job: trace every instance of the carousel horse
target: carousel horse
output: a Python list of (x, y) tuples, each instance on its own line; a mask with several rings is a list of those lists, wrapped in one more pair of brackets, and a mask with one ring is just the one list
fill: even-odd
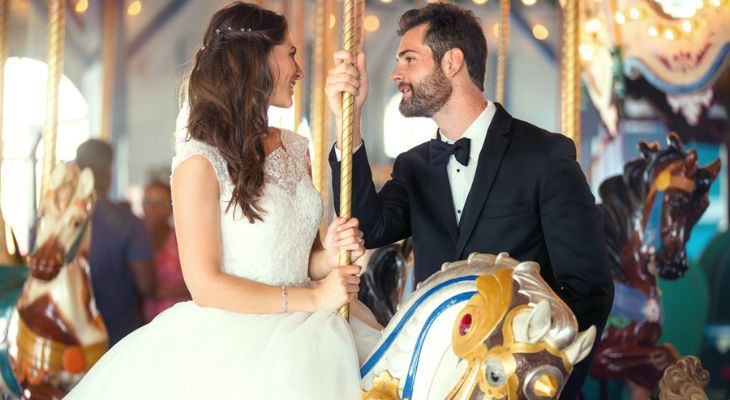
[(10, 362), (19, 385), (21, 398), (44, 399), (60, 399), (80, 380), (85, 372), (101, 357), (108, 347), (108, 335), (100, 315), (96, 308), (90, 282), (87, 262), (90, 242), (90, 221), (95, 202), (93, 174), (87, 169), (80, 171), (75, 164), (59, 164), (53, 171), (39, 207), (40, 215), (35, 247), (28, 259), (30, 274), (25, 282), (10, 319), (7, 337)]
[(719, 159), (705, 167), (698, 167), (696, 150), (685, 152), (678, 136), (672, 133), (669, 137), (667, 148), (661, 149), (658, 144), (639, 144), (641, 157), (631, 161), (625, 166), (623, 174), (604, 181), (598, 190), (603, 202), (599, 206), (604, 216), (604, 227), (615, 290), (613, 307), (591, 369), (591, 374), (597, 379), (627, 379), (651, 393), (665, 369), (679, 359), (678, 355), (672, 344), (657, 344), (662, 328), (662, 315), (661, 294), (657, 285), (658, 276), (669, 280), (681, 279), (688, 267), (685, 246), (693, 227), (709, 205), (708, 192), (720, 169)]
[(403, 299), (403, 291), (408, 274), (408, 270), (411, 265), (408, 260), (412, 249), (411, 239), (407, 239), (402, 242), (382, 247), (374, 251), (368, 261), (366, 271), (361, 278), (360, 290), (357, 298), (372, 311), (379, 323), (385, 327), (396, 312)]
[(595, 340), (595, 326), (579, 333), (576, 319), (568, 307), (550, 288), (540, 276), (538, 263), (519, 262), (502, 253), (497, 256), (474, 253), (467, 260), (444, 264), (441, 271), (424, 281), (400, 308), (383, 332), (382, 337), (361, 368), (362, 399), (464, 399), (541, 400), (558, 398), (575, 364), (588, 355)]
[(23, 284), (27, 278), (28, 271), (19, 255), (17, 243), (12, 232), (5, 224), (0, 211), (0, 399), (4, 393), (19, 396), (19, 388), (10, 364), (8, 356), (7, 330), (10, 317), (16, 301), (21, 293)]

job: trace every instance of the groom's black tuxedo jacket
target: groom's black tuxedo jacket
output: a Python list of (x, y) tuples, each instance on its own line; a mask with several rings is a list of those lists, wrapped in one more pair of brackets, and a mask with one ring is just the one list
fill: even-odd
[[(352, 216), (359, 219), (367, 248), (376, 248), (410, 236), (413, 238), (416, 280), (420, 282), (439, 270), (443, 263), (464, 259), (473, 252), (492, 253), (506, 252), (519, 261), (535, 261), (540, 264), (542, 276), (570, 307), (578, 319), (581, 330), (596, 324), (599, 338), (612, 304), (613, 288), (599, 213), (584, 176), (576, 160), (576, 151), (573, 142), (561, 134), (554, 134), (512, 117), (500, 105), (495, 103), (497, 109), (489, 128), (479, 158), (476, 173), (458, 227), (445, 164), (431, 166), (428, 141), (396, 157), (391, 178), (378, 193), (374, 187), (364, 146), (353, 154)], [(335, 208), (339, 210), (340, 165), (333, 150), (330, 154)], [(583, 365), (582, 371), (574, 370), (573, 388), (566, 388), (563, 398), (571, 398), (580, 387), (587, 372), (587, 365)]]

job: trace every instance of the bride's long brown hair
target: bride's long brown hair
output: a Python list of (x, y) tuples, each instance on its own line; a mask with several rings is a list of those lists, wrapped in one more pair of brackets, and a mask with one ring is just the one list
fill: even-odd
[(197, 51), (189, 77), (186, 96), (190, 110), (187, 128), (189, 136), (215, 147), (226, 161), (229, 175), (234, 186), (233, 192), (227, 208), (238, 206), (249, 221), (262, 220), (264, 212), (259, 202), (263, 190), (265, 154), (260, 136), (268, 132), (267, 109), (275, 78), (268, 63), (268, 56), (273, 47), (284, 42), (288, 26), (285, 18), (255, 5), (235, 1), (213, 15), (205, 34), (203, 47)]

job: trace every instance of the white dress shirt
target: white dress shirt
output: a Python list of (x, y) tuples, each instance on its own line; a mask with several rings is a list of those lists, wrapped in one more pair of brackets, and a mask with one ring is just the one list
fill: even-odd
[[(458, 162), (453, 154), (450, 157), (446, 167), (452, 195), (457, 226), (463, 212), (467, 197), (475, 176), (479, 155), (483, 147), (487, 132), (496, 111), (496, 107), (493, 102), (488, 102), (487, 106), (465, 131), (462, 137), (470, 139), (470, 152), (468, 165), (464, 166)], [(336, 160), (341, 161), (341, 151), (335, 147)], [(442, 141), (451, 144), (455, 143), (440, 135)], [(353, 151), (353, 153), (360, 149), (362, 142)]]
[[(470, 148), (468, 165), (464, 166), (458, 162), (453, 154), (450, 157), (446, 167), (450, 185), (457, 225), (459, 224), (460, 218), (464, 211), (465, 204), (476, 173), (479, 155), (483, 147), (487, 132), (496, 111), (496, 107), (493, 102), (488, 102), (487, 106), (465, 131), (461, 138), (470, 138)], [(440, 135), (441, 140), (452, 145), (454, 142), (447, 139), (444, 135)]]

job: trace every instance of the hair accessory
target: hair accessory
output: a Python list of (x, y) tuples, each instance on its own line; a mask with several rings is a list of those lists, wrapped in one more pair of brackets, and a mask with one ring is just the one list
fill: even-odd
[(220, 33), (220, 29), (216, 29), (215, 33), (216, 31), (216, 35), (219, 35)]

